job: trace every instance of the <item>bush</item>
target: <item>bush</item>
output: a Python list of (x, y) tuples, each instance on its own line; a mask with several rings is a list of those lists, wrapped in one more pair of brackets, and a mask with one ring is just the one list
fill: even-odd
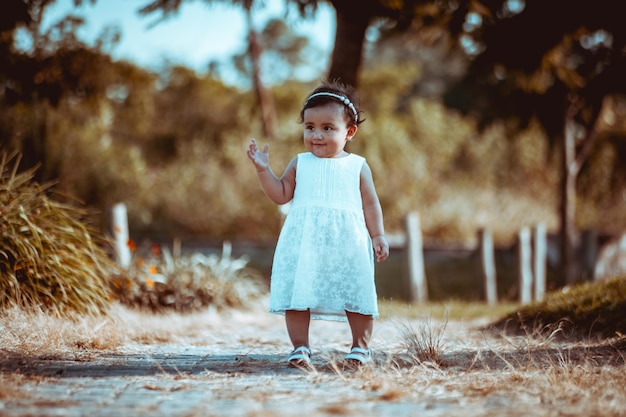
[(106, 277), (113, 267), (109, 257), (103, 246), (106, 242), (87, 226), (84, 220), (88, 213), (79, 208), (53, 200), (46, 195), (51, 187), (44, 187), (32, 181), (34, 170), (16, 173), (21, 158), (4, 154), (0, 160), (0, 213), (2, 220), (0, 227), (0, 308), (4, 309), (13, 306), (50, 311), (58, 315), (66, 315), (73, 312), (92, 314), (103, 313), (111, 300)]
[[(221, 257), (216, 254), (206, 255), (197, 253), (187, 256), (173, 256), (168, 249), (153, 244), (147, 249), (136, 251), (130, 269), (112, 280), (112, 289), (116, 297), (122, 304), (142, 310), (157, 312), (174, 311), (186, 313), (212, 306), (218, 309), (246, 307), (249, 302), (267, 293), (267, 288), (263, 285), (259, 272), (247, 267), (247, 258), (232, 258), (230, 254), (230, 246), (226, 243)], [(131, 241), (131, 249), (135, 246)]]

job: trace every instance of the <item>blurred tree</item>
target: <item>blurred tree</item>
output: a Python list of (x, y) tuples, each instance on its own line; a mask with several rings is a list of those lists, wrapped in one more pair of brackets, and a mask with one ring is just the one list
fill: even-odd
[[(258, 35), (258, 41), (263, 52), (259, 62), (261, 69), (260, 73), (264, 78), (263, 82), (269, 85), (276, 85), (296, 78), (296, 73), (299, 67), (308, 63), (306, 54), (311, 52), (312, 48), (309, 39), (294, 33), (283, 20), (271, 19)], [(246, 79), (251, 78), (252, 71), (250, 58), (247, 51), (233, 56), (235, 69)]]
[[(377, 19), (383, 19), (400, 29), (406, 29), (418, 10), (416, 6), (422, 3), (427, 3), (431, 1), (410, 0), (398, 1), (376, 0), (363, 0), (357, 3), (349, 0), (329, 0), (336, 12), (336, 36), (328, 75), (328, 79), (338, 79), (349, 85), (358, 86), (358, 79), (361, 66), (366, 33), (371, 24)], [(316, 7), (318, 0), (296, 0), (303, 12), (306, 7)]]
[(433, 20), (444, 24), (472, 58), (468, 72), (447, 94), (446, 103), (450, 106), (478, 116), (483, 127), (497, 120), (507, 120), (513, 130), (524, 128), (533, 118), (540, 121), (554, 147), (559, 146), (561, 150), (562, 178), (560, 211), (561, 215), (561, 259), (563, 284), (575, 282), (580, 276), (576, 268), (574, 251), (577, 239), (575, 224), (576, 196), (576, 180), (591, 152), (615, 119), (614, 103), (626, 95), (626, 26), (622, 22), (620, 4), (611, 0), (578, 1), (556, 0), (548, 2), (536, 0), (474, 0), (461, 2), (442, 2), (445, 6), (433, 14)]
[[(259, 42), (257, 33), (252, 22), (252, 15), (254, 0), (230, 0), (229, 2), (235, 5), (241, 6), (245, 12), (248, 29), (248, 53), (250, 58), (252, 71), (251, 76), (253, 81), (254, 91), (256, 93), (260, 108), (264, 135), (268, 137), (274, 137), (276, 129), (276, 112), (274, 107), (273, 98), (262, 81), (260, 60), (263, 51)], [(184, 0), (153, 0), (140, 9), (140, 13), (145, 14), (149, 14), (158, 11), (162, 14), (162, 19), (165, 19), (178, 12), (179, 9)], [(256, 1), (260, 8), (263, 6), (263, 1)], [(220, 0), (204, 0), (208, 3)]]
[[(383, 22), (388, 31), (403, 32), (416, 23), (430, 24), (432, 19), (433, 11), (444, 5), (444, 3), (436, 0), (399, 0), (395, 1), (383, 0), (362, 0), (357, 3), (350, 0), (326, 0), (334, 7), (336, 14), (336, 36), (328, 75), (328, 79), (339, 79), (347, 84), (358, 86), (359, 77), (367, 35), (373, 24)], [(297, 4), (302, 16), (309, 16), (315, 13), (320, 0), (286, 0), (290, 2)]]
[(272, 95), (265, 85), (262, 81), (261, 72), (261, 66), (260, 62), (263, 51), (258, 39), (258, 35), (253, 23), (252, 14), (252, 6), (253, 0), (244, 2), (244, 6), (246, 13), (246, 19), (248, 27), (248, 51), (250, 58), (252, 70), (251, 75), (253, 82), (254, 90), (259, 100), (263, 125), (263, 132), (266, 137), (270, 138), (274, 138), (276, 133), (276, 112)]
[(427, 97), (440, 99), (451, 85), (457, 82), (466, 72), (469, 59), (463, 50), (457, 46), (443, 27), (426, 25), (417, 18), (415, 22), (409, 28), (399, 31), (394, 24), (390, 26), (383, 20), (370, 26), (368, 37), (369, 41), (365, 50), (364, 61), (368, 70), (375, 70), (386, 67), (390, 68), (396, 66), (414, 68), (416, 74), (403, 91), (399, 92), (398, 105), (400, 110), (404, 109), (407, 102), (416, 97)]
[(186, 143), (199, 139), (215, 149), (221, 149), (226, 136), (237, 127), (238, 110), (241, 106), (240, 96), (235, 90), (210, 77), (197, 75), (194, 71), (183, 67), (173, 67), (163, 74), (160, 81), (163, 86), (149, 98), (154, 102), (154, 112), (147, 120), (146, 131), (139, 136), (146, 138), (149, 160), (155, 166), (176, 158), (178, 149)]
[(33, 22), (37, 8), (43, 9), (46, 3), (34, 2), (27, 2), (20, 0), (7, 0), (4, 5), (2, 14), (0, 14), (0, 107), (2, 116), (0, 120), (0, 148), (12, 146), (10, 139), (15, 123), (8, 115), (6, 109), (20, 100), (22, 85), (22, 70), (24, 58), (22, 54), (14, 48), (17, 29), (23, 27), (29, 27)]
[[(383, 19), (391, 26), (400, 31), (408, 28), (413, 21), (418, 20), (428, 23), (433, 19), (433, 10), (443, 3), (436, 0), (400, 0), (396, 1), (382, 0), (362, 0), (357, 3), (351, 0), (326, 0), (332, 5), (336, 12), (336, 36), (329, 70), (327, 75), (328, 79), (338, 79), (347, 84), (357, 86), (366, 36), (367, 31), (371, 24), (378, 20)], [(153, 0), (141, 9), (141, 13), (147, 14), (157, 11), (161, 11), (164, 18), (177, 12), (179, 8), (186, 0)], [(321, 0), (284, 0), (288, 3), (296, 5), (302, 17), (310, 17), (314, 15)], [(251, 11), (254, 0), (221, 0), (223, 2), (241, 6), (247, 11)], [(203, 0), (208, 3), (220, 1), (220, 0)], [(262, 7), (264, 2), (257, 0), (257, 4)]]
[[(57, 178), (59, 171), (55, 161), (51, 160), (47, 151), (47, 115), (50, 109), (56, 107), (64, 100), (78, 101), (84, 105), (95, 105), (97, 99), (105, 95), (113, 82), (102, 69), (111, 63), (111, 58), (100, 50), (117, 40), (118, 35), (109, 32), (93, 49), (76, 39), (75, 32), (83, 20), (70, 16), (60, 21), (45, 33), (39, 32), (44, 9), (53, 2), (49, 0), (9, 0), (17, 4), (6, 8), (8, 13), (3, 15), (0, 24), (0, 48), (1, 52), (0, 79), (3, 88), (0, 92), (0, 105), (3, 110), (0, 128), (2, 139), (1, 145), (19, 150), (24, 155), (20, 169), (27, 169), (40, 164), (43, 168), (35, 173), (35, 181), (45, 181)], [(24, 30), (21, 35), (31, 43), (29, 50), (17, 50), (15, 41), (18, 28)]]

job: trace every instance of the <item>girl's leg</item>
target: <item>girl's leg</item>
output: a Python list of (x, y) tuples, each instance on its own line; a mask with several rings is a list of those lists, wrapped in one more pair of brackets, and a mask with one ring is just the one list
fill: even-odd
[(310, 314), (310, 310), (306, 310), (302, 311), (298, 310), (288, 310), (285, 315), (287, 328), (290, 339), (294, 347), (294, 349), (303, 346), (309, 347), (309, 334)]
[(346, 311), (349, 324), (351, 329), (353, 340), (352, 347), (359, 347), (367, 350), (373, 329), (373, 318), (371, 315), (367, 315)]

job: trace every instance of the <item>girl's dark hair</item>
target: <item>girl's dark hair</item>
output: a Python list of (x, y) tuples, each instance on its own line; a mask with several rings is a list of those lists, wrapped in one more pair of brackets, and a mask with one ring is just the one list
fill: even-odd
[[(344, 111), (344, 118), (348, 126), (353, 125), (359, 125), (365, 120), (361, 118), (361, 112), (359, 108), (359, 98), (357, 92), (353, 87), (344, 84), (337, 80), (329, 82), (325, 81), (307, 96), (300, 114), (299, 122), (303, 124), (304, 118), (304, 111), (307, 109), (322, 106), (331, 103), (338, 103), (343, 105)], [(347, 98), (353, 107), (351, 107), (340, 99), (329, 95), (322, 95), (311, 97), (319, 93), (329, 93)]]

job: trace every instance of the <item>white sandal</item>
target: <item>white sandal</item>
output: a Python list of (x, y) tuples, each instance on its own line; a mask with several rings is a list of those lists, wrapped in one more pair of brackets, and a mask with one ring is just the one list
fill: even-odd
[(305, 346), (300, 346), (291, 352), (290, 357), (289, 355), (288, 361), (290, 366), (299, 367), (305, 366), (307, 367), (311, 366), (311, 352), (309, 348)]
[(372, 353), (371, 349), (365, 349), (358, 347), (353, 347), (350, 352), (344, 358), (345, 360), (353, 362), (359, 362), (359, 365), (364, 365), (368, 363), (372, 362)]

